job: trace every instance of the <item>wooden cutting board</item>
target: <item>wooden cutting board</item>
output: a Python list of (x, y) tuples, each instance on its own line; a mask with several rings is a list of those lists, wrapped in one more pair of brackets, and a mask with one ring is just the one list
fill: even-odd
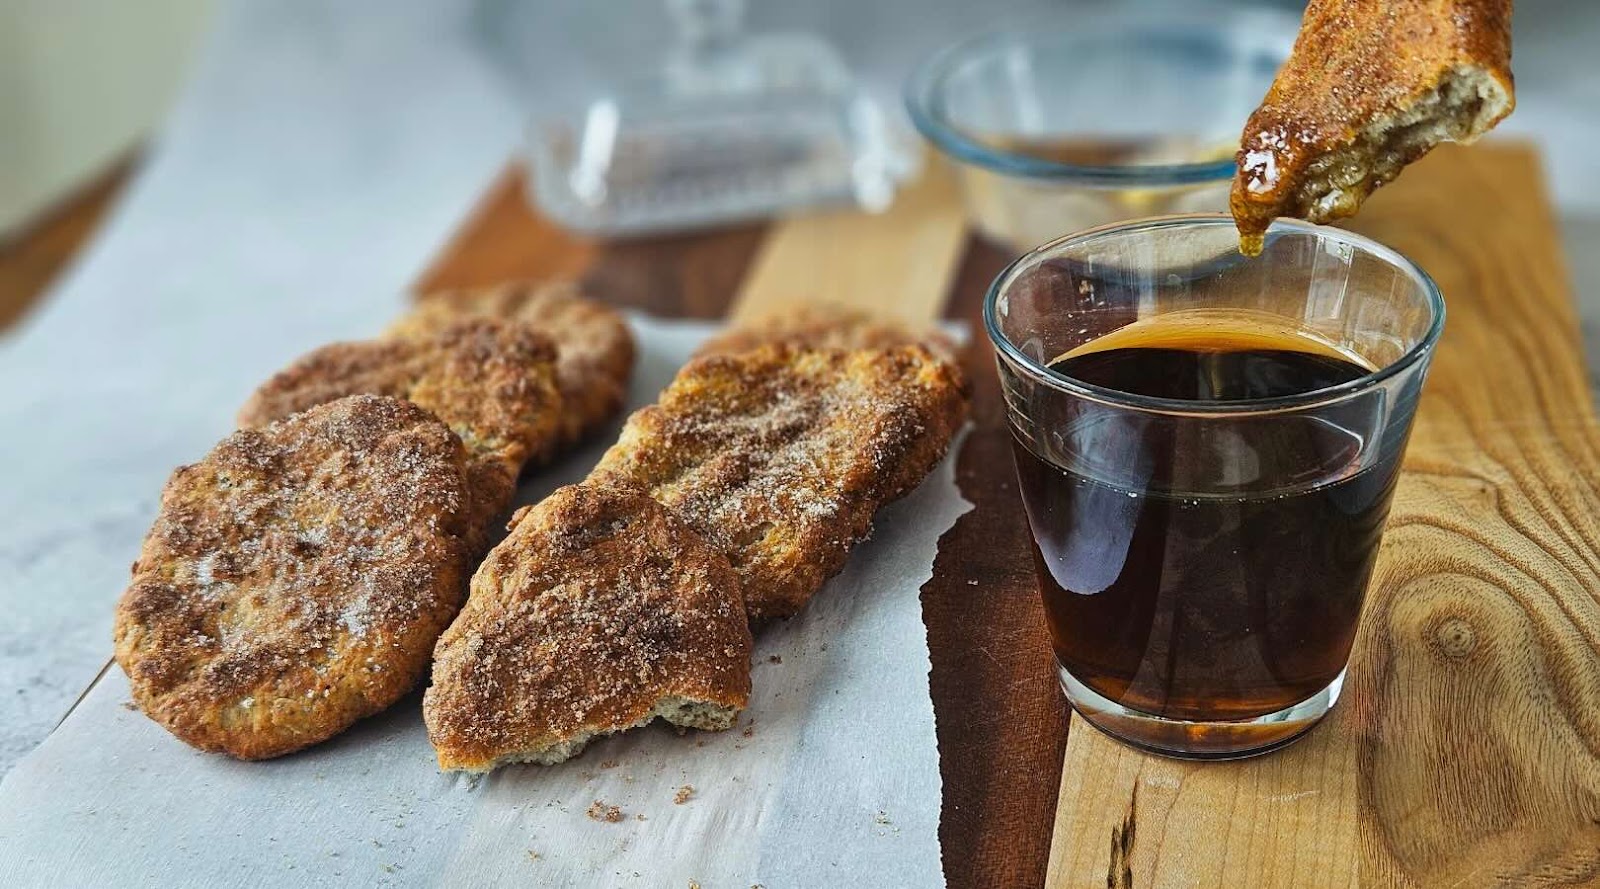
[(978, 342), (965, 360), (974, 382), (974, 429), (959, 460), (958, 479), (974, 507), (943, 539), (933, 578), (923, 590), (944, 786), (941, 838), (949, 886), (1202, 886), (1233, 887), (1587, 885), (1600, 880), (1600, 442), (1564, 267), (1534, 154), (1524, 147), (1441, 149), (1377, 196), (1352, 227), (1408, 254), (1438, 279), (1450, 307), (1447, 326), (1423, 401), (1343, 700), (1329, 721), (1287, 751), (1242, 763), (1189, 765), (1129, 751), (1068, 716), (1055, 681), (1027, 552), (992, 359), (978, 323), (983, 290), (1009, 257), (966, 236), (955, 194), (942, 176), (926, 179), (884, 216), (824, 215), (700, 234), (605, 244), (568, 236), (527, 210), (515, 171), (503, 178), (418, 287), (468, 286), (525, 276), (575, 275), (607, 300), (669, 316), (720, 317), (810, 298), (847, 302), (914, 320), (945, 314), (968, 321)]

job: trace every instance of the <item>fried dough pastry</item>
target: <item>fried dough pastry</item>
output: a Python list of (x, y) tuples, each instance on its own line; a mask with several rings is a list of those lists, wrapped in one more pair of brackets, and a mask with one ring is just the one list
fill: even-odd
[(559, 435), (561, 400), (555, 381), (555, 348), (547, 338), (518, 324), (484, 318), (462, 320), (416, 338), (337, 343), (314, 350), (263, 384), (240, 411), (239, 425), (253, 428), (350, 394), (375, 394), (407, 399), (432, 412), (460, 437), (471, 457), (472, 489), (484, 532), (511, 503), (522, 465), (552, 449)]
[(1502, 120), (1515, 107), (1510, 56), (1512, 0), (1310, 0), (1294, 50), (1243, 131), (1230, 203), (1246, 254), (1259, 254), (1264, 232), (1276, 216), (1294, 216), (1321, 223), (1355, 213), (1367, 196), (1442, 141), (1470, 142)]
[(463, 318), (485, 317), (522, 323), (551, 339), (557, 346), (557, 382), (563, 397), (561, 436), (563, 444), (574, 443), (614, 416), (623, 404), (636, 355), (633, 338), (621, 313), (602, 303), (582, 297), (571, 282), (513, 282), (490, 288), (439, 292), (423, 295), (417, 306), (393, 324), (385, 334), (392, 338), (410, 338), (428, 335)]
[(469, 571), (468, 458), (458, 438), (432, 415), (413, 404), (390, 398), (354, 395), (265, 426), (233, 433), (197, 463), (177, 469), (163, 491), (160, 512), (133, 567), (132, 583), (119, 601), (115, 623), (115, 659), (129, 677), (134, 700), (142, 711), (191, 746), (244, 759), (271, 758), (320, 742), (394, 703), (424, 676), (432, 646), (461, 604)]
[(728, 556), (740, 578), (747, 612), (753, 621), (797, 613), (824, 582), (840, 570), (852, 545), (867, 533), (876, 510), (916, 486), (944, 454), (967, 409), (965, 390), (954, 368), (920, 345), (874, 350), (810, 350), (778, 344), (742, 354), (708, 356), (687, 364), (654, 405), (636, 412), (590, 478), (640, 486)]
[(716, 354), (737, 354), (771, 344), (781, 344), (814, 349), (859, 349), (890, 348), (907, 345), (923, 345), (938, 357), (951, 362), (957, 361), (959, 348), (952, 339), (936, 329), (915, 327), (887, 320), (859, 310), (825, 303), (793, 305), (733, 326), (706, 341), (695, 353), (697, 357)]
[(735, 575), (726, 558), (648, 497), (637, 491), (582, 483), (560, 489), (538, 505), (517, 512), (510, 535), (492, 551), (473, 578), (469, 603), (437, 643), (432, 684), (424, 697), (424, 716), (441, 768), (482, 772), (510, 762), (556, 763), (579, 753), (592, 738), (643, 725), (658, 717), (680, 726), (717, 730), (728, 728), (749, 699), (751, 640)]

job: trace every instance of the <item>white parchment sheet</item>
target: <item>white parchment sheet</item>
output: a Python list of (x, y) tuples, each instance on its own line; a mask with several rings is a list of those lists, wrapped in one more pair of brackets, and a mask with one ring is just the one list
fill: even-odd
[[(937, 831), (941, 789), (918, 588), (929, 578), (939, 536), (966, 510), (948, 459), (917, 491), (881, 512), (872, 536), (802, 614), (757, 636), (752, 702), (734, 730), (677, 735), (660, 724), (593, 744), (581, 757), (556, 767), (512, 766), (481, 779), (438, 772), (422, 726), (419, 694), (323, 745), (272, 762), (244, 763), (193, 751), (132, 708), (122, 672), (113, 666), (58, 729), (0, 783), (0, 887), (401, 885), (601, 887), (622, 886), (785, 889), (811, 886), (942, 887)], [(649, 403), (711, 326), (637, 319), (641, 358), (631, 406)], [(582, 477), (614, 435), (604, 432), (596, 443), (525, 485), (522, 497), (531, 503), (556, 486)], [(586, 813), (597, 802), (621, 808), (621, 821), (596, 820)]]

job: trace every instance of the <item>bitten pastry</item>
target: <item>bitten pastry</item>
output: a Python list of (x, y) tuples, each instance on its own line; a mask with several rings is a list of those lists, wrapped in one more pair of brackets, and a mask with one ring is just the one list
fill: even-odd
[(747, 612), (753, 621), (798, 613), (816, 590), (842, 567), (852, 545), (867, 534), (877, 509), (912, 489), (939, 461), (966, 415), (965, 391), (954, 367), (920, 346), (870, 350), (811, 350), (778, 344), (747, 353), (699, 358), (683, 368), (656, 404), (636, 412), (590, 478), (641, 487), (728, 556), (739, 576)]
[(557, 380), (563, 399), (560, 429), (562, 444), (572, 444), (612, 418), (622, 407), (635, 360), (635, 344), (622, 314), (602, 303), (582, 297), (571, 282), (513, 282), (490, 288), (436, 292), (424, 295), (418, 305), (392, 325), (385, 334), (392, 338), (410, 338), (428, 335), (463, 318), (484, 317), (520, 323), (550, 338), (557, 346)]
[(115, 658), (130, 680), (134, 700), (142, 711), (191, 746), (250, 760), (278, 756), (322, 741), (395, 702), (423, 676), (434, 643), (461, 604), (470, 570), (468, 456), (456, 436), (428, 412), (403, 400), (354, 395), (266, 426), (232, 433), (198, 463), (176, 469), (163, 492), (160, 511), (133, 567), (132, 582), (119, 603), (115, 623)]
[(486, 531), (510, 505), (523, 464), (553, 447), (559, 436), (561, 397), (555, 382), (555, 347), (542, 335), (514, 323), (481, 318), (459, 321), (417, 338), (336, 343), (312, 351), (262, 385), (239, 413), (240, 426), (253, 428), (350, 394), (375, 394), (407, 399), (432, 412), (460, 437), (471, 457), (471, 481), (481, 527)]
[(938, 357), (955, 363), (959, 349), (953, 340), (936, 329), (917, 327), (884, 319), (860, 310), (826, 303), (792, 305), (735, 325), (705, 341), (696, 353), (697, 357), (716, 354), (734, 354), (753, 350), (765, 345), (781, 344), (814, 349), (847, 349), (890, 348), (907, 345), (923, 345)]
[(1473, 141), (1509, 114), (1514, 106), (1511, 54), (1511, 0), (1310, 0), (1293, 50), (1260, 107), (1251, 116), (1242, 134), (1230, 205), (1247, 254), (1259, 253), (1264, 232), (1276, 216), (1292, 216), (1323, 222), (1354, 214), (1367, 196), (1442, 141)]
[(540, 504), (517, 512), (510, 535), (492, 551), (473, 578), (470, 601), (437, 644), (432, 685), (424, 697), (424, 716), (441, 768), (482, 772), (510, 762), (556, 763), (579, 753), (592, 738), (643, 725), (658, 717), (680, 726), (717, 730), (728, 728), (749, 699), (751, 639), (734, 570), (723, 556), (657, 504), (637, 491), (585, 483), (561, 488)]

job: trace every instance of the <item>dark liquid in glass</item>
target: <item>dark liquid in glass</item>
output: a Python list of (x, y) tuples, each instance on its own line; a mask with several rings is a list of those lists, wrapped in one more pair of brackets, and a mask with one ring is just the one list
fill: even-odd
[[(1015, 450), (1023, 496), (1033, 534), (1033, 552), (1056, 657), (1075, 679), (1125, 707), (1175, 720), (1249, 719), (1293, 706), (1332, 683), (1347, 661), (1396, 477), (1401, 448), (1379, 448), (1324, 416), (1260, 418), (1215, 424), (1201, 441), (1189, 432), (1196, 425), (1147, 422), (1124, 416), (1062, 417), (1062, 427), (1094, 425), (1077, 433), (1074, 459), (1051, 460), (1018, 440)], [(1153, 341), (1064, 358), (1052, 367), (1073, 378), (1129, 393), (1173, 399), (1238, 400), (1298, 394), (1359, 378), (1369, 369), (1334, 353), (1299, 349), (1294, 339), (1265, 343), (1258, 337), (1233, 342), (1221, 331), (1210, 341), (1189, 334), (1175, 348)], [(1096, 455), (1108, 464), (1137, 467), (1135, 472), (1096, 473)]]

